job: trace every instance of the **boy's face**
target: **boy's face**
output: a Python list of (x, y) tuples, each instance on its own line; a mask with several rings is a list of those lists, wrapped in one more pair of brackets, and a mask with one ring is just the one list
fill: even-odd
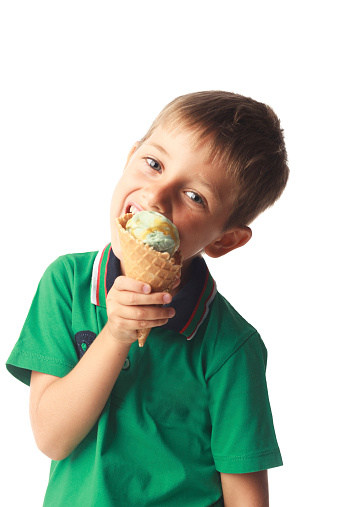
[(206, 148), (202, 146), (195, 148), (187, 130), (172, 133), (159, 126), (148, 139), (140, 146), (135, 145), (129, 156), (123, 174), (116, 187), (112, 198), (111, 213), (112, 246), (115, 254), (121, 260), (121, 253), (115, 218), (129, 212), (137, 212), (143, 210), (150, 210), (160, 212), (172, 221), (178, 229), (181, 243), (180, 249), (185, 261), (190, 260), (212, 243), (222, 236), (227, 217), (231, 208), (230, 185), (223, 171), (215, 164), (206, 162), (207, 156)]

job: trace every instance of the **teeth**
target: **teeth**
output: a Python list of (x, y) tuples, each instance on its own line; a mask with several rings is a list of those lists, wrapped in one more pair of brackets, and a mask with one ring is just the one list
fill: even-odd
[(131, 206), (130, 209), (130, 213), (134, 214), (133, 215), (137, 213), (138, 213), (138, 209), (134, 206)]

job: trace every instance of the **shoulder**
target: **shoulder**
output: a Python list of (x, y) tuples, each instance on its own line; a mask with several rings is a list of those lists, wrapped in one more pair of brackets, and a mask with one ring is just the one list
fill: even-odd
[(78, 274), (90, 272), (91, 273), (95, 259), (99, 251), (93, 251), (95, 252), (77, 253), (67, 254), (60, 256), (49, 265), (45, 271), (44, 275), (55, 276), (59, 275), (72, 274)]
[(206, 376), (210, 377), (222, 367), (234, 354), (239, 353), (250, 341), (250, 347), (257, 348), (264, 361), (266, 360), (266, 348), (257, 330), (243, 317), (238, 312), (218, 291), (210, 309), (210, 313), (207, 324), (205, 328), (203, 340), (203, 346), (207, 360)]
[(217, 292), (211, 309), (210, 319), (214, 325), (215, 325), (219, 328), (226, 328), (230, 332), (240, 336), (245, 335), (249, 332), (250, 333), (256, 330), (219, 292)]
[(93, 269), (93, 265), (98, 252), (93, 252), (67, 254), (60, 256), (49, 265), (44, 272), (39, 285), (40, 289), (45, 288), (56, 288), (67, 287), (71, 293), (74, 288), (74, 284), (79, 286), (87, 281), (90, 283)]

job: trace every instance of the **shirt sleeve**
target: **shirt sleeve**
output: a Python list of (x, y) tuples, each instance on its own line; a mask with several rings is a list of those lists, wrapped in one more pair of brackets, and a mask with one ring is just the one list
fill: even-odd
[(216, 468), (219, 472), (230, 473), (248, 473), (283, 465), (275, 434), (268, 394), (265, 375), (267, 355), (265, 347), (257, 331), (247, 339), (222, 365), (210, 378), (208, 383), (210, 410), (212, 429), (211, 446)]
[(31, 371), (33, 370), (56, 376), (62, 377), (69, 373), (78, 361), (74, 341), (72, 327), (72, 298), (73, 274), (70, 266), (66, 264), (61, 256), (47, 268), (40, 282), (28, 315), (19, 338), (6, 364), (8, 371), (21, 381), (28, 385), (30, 384)]

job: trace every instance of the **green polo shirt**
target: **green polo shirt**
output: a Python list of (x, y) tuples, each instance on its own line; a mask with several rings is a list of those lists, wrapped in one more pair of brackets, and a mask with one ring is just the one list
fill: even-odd
[[(44, 505), (56, 507), (117, 506), (196, 506), (223, 505), (220, 473), (246, 473), (279, 466), (282, 462), (274, 430), (265, 377), (267, 353), (264, 345), (256, 330), (241, 317), (219, 293), (203, 259), (199, 258), (194, 261), (191, 279), (173, 300), (177, 315), (164, 326), (152, 330), (143, 349), (134, 343), (103, 411), (95, 426), (73, 452), (64, 460), (52, 463)], [(18, 379), (29, 385), (31, 370), (62, 377), (67, 375), (86, 352), (107, 321), (106, 296), (119, 272), (119, 263), (108, 244), (101, 252), (67, 255), (56, 260), (43, 275), (21, 334), (7, 362), (7, 369)]]

